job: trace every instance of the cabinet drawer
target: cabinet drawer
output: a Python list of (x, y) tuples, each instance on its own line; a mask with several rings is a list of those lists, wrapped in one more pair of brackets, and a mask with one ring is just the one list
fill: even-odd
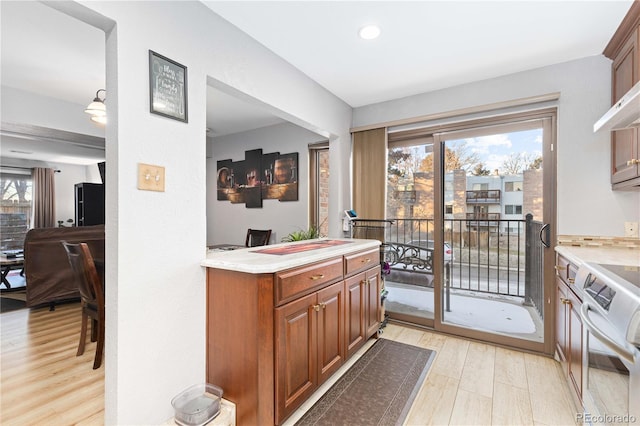
[(375, 249), (368, 251), (344, 256), (344, 270), (345, 276), (350, 276), (356, 273), (378, 265), (380, 260), (380, 254), (379, 249)]
[(564, 282), (569, 285), (573, 285), (575, 283), (575, 279), (577, 272), (578, 267), (563, 256), (558, 255), (555, 269), (556, 269), (556, 273), (560, 278)]
[(291, 300), (296, 297), (311, 293), (327, 284), (342, 279), (343, 271), (342, 257), (332, 259), (303, 267), (280, 272), (276, 274), (276, 289), (275, 304), (279, 305)]

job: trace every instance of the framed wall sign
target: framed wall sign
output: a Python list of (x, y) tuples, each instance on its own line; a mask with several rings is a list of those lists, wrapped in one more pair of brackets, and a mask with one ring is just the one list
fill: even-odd
[(180, 64), (155, 52), (149, 50), (149, 58), (150, 112), (184, 122), (188, 122), (187, 79), (187, 67)]

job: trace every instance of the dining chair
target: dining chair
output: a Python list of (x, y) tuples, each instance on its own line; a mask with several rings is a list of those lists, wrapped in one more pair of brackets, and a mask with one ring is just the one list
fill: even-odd
[(87, 330), (87, 321), (91, 318), (91, 341), (97, 341), (93, 369), (99, 368), (102, 362), (102, 357), (104, 348), (105, 332), (105, 309), (103, 285), (98, 273), (91, 253), (86, 243), (79, 243), (75, 244), (62, 241), (64, 247), (81, 297), (82, 313), (82, 321), (80, 339), (76, 357), (84, 353)]
[(248, 229), (245, 243), (245, 247), (254, 247), (259, 246), (268, 245), (270, 238), (272, 230), (271, 229), (267, 230), (262, 230)]

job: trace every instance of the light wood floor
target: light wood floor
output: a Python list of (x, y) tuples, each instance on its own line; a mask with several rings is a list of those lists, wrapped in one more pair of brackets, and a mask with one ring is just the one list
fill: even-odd
[[(426, 331), (390, 324), (385, 330), (382, 337), (436, 350), (437, 354), (406, 421), (407, 425), (444, 424), (497, 425), (574, 425), (575, 413), (558, 363), (551, 359)], [(102, 424), (104, 413), (104, 367), (92, 371), (95, 343), (88, 343), (84, 356), (76, 357), (80, 320), (79, 304), (59, 305), (53, 313), (46, 309), (14, 311), (0, 315), (1, 338), (0, 421), (1, 425), (47, 425)]]
[(104, 416), (104, 368), (92, 370), (96, 344), (87, 336), (87, 345), (83, 355), (76, 358), (80, 329), (81, 317), (79, 303), (59, 305), (52, 313), (47, 308), (19, 310), (0, 314), (1, 352), (0, 365), (0, 422), (3, 426), (97, 424), (102, 424)]

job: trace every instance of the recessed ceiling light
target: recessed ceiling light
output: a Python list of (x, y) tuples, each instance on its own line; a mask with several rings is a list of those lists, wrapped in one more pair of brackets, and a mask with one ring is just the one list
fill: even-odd
[(380, 27), (376, 25), (372, 24), (373, 25), (367, 25), (363, 27), (359, 30), (359, 35), (362, 39), (369, 40), (377, 38), (380, 35), (381, 31)]

